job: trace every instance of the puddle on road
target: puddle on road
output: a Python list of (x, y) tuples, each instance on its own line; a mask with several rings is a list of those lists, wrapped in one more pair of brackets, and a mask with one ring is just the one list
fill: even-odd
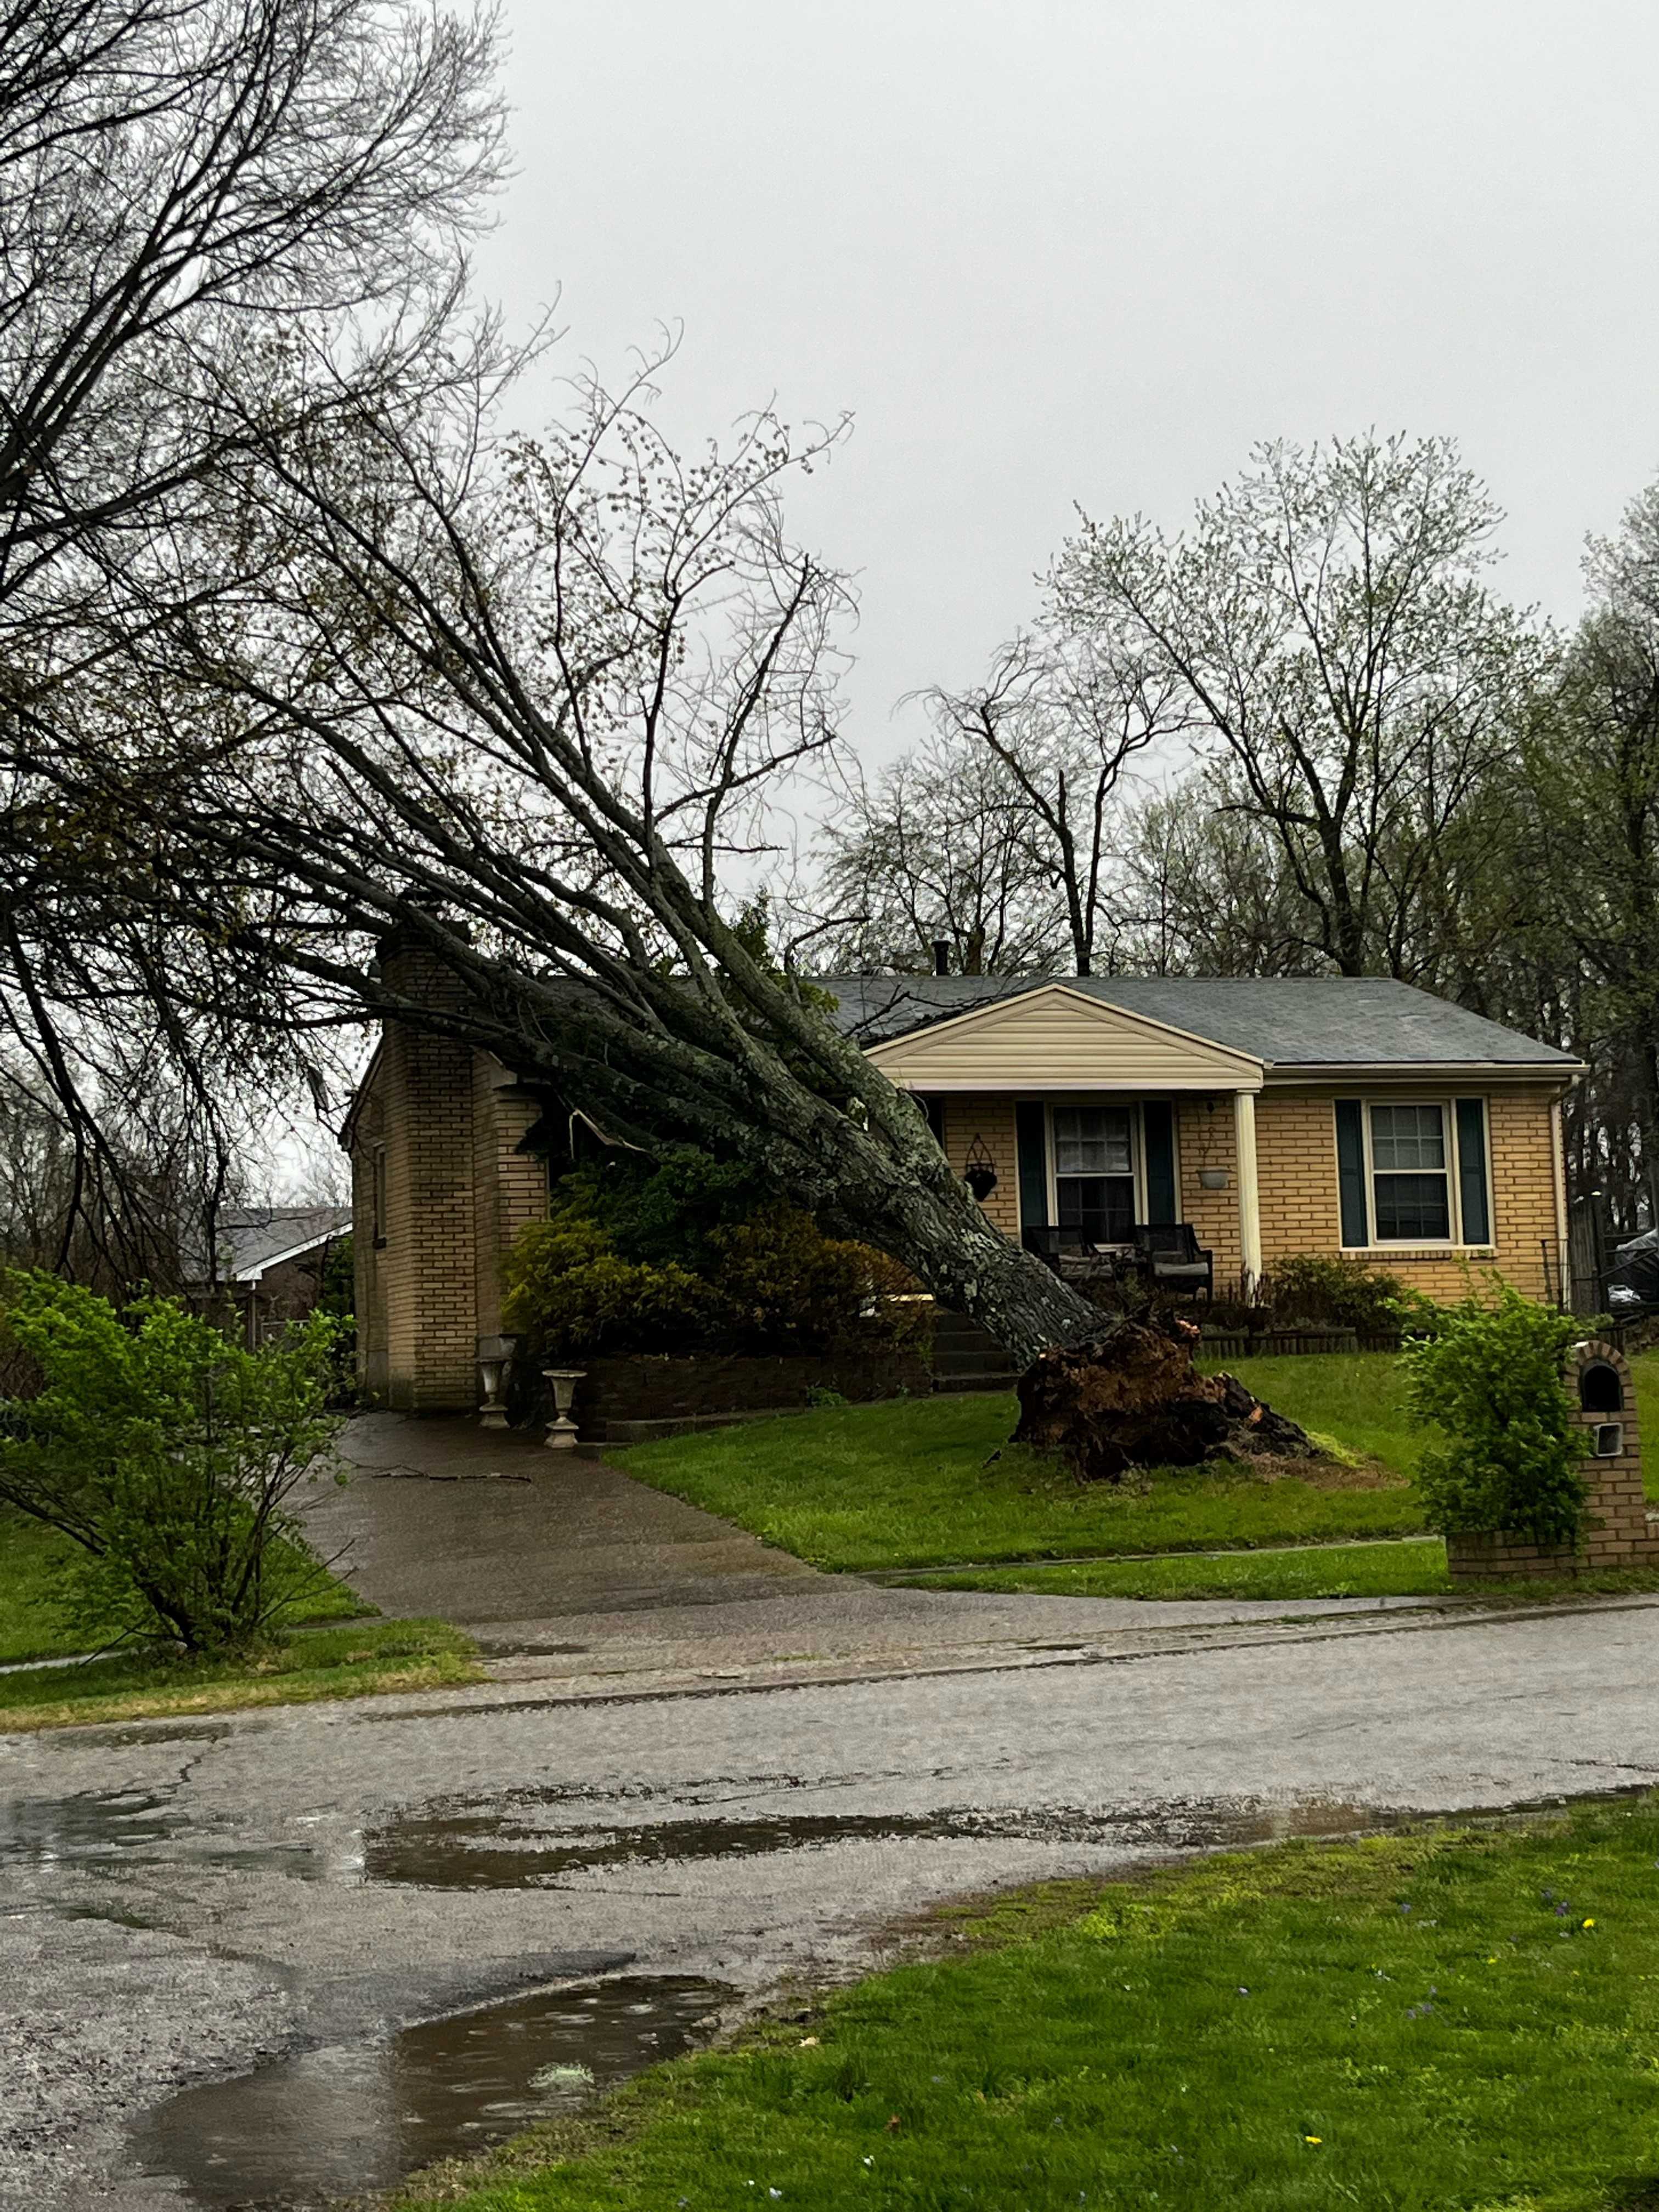
[(524, 1997), (406, 2029), (381, 2045), (331, 2047), (299, 2054), (234, 2081), (186, 2090), (159, 2109), (132, 2139), (140, 2171), (182, 2184), (188, 2202), (203, 2208), (270, 2207), (300, 2212), (337, 2197), (389, 2187), (438, 2159), (475, 2154), (535, 2124), (574, 2109), (588, 2097), (690, 2047), (713, 2027), (717, 2009), (736, 1994), (728, 1987), (697, 1978), (631, 1977)]
[(534, 1827), (527, 1800), (506, 1809), (467, 1814), (410, 1815), (369, 1832), (364, 1840), (362, 1878), (371, 1881), (462, 1890), (561, 1887), (561, 1876), (591, 1869), (700, 1860), (750, 1858), (853, 1843), (957, 1840), (1182, 1850), (1269, 1841), (1280, 1837), (1338, 1837), (1419, 1816), (1350, 1803), (1314, 1801), (1279, 1807), (1208, 1802), (1164, 1803), (1146, 1811), (1106, 1814), (1073, 1807), (997, 1813), (963, 1808), (915, 1814), (763, 1815), (744, 1819), (707, 1818), (626, 1826), (591, 1826), (551, 1832)]
[(252, 1872), (272, 1872), (307, 1880), (325, 1879), (334, 1871), (313, 1846), (305, 1844), (242, 1846), (216, 1839), (210, 1823), (159, 1795), (127, 1791), (0, 1802), (0, 1868), (60, 1869), (105, 1875), (137, 1865), (185, 1862)]
[[(924, 1813), (756, 1814), (620, 1825), (595, 1820), (569, 1823), (572, 1793), (549, 1790), (470, 1808), (410, 1813), (368, 1830), (343, 1846), (325, 1840), (238, 1844), (222, 1826), (158, 1796), (136, 1791), (0, 1802), (0, 1867), (117, 1876), (123, 1869), (170, 1865), (263, 1874), (355, 1887), (366, 1882), (459, 1891), (564, 1887), (586, 1874), (641, 1866), (766, 1857), (860, 1844), (1019, 1842), (1100, 1850), (1187, 1852), (1298, 1838), (1340, 1838), (1443, 1815), (1340, 1801), (1178, 1800), (1117, 1810), (1049, 1806), (1028, 1809), (939, 1808)], [(1565, 1801), (1555, 1798), (1490, 1810), (1523, 1813), (1546, 1809)], [(569, 1825), (544, 1825), (556, 1807)]]

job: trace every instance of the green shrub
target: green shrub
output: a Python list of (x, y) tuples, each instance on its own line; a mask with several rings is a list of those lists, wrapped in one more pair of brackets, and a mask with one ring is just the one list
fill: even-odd
[(1402, 1302), (1421, 1299), (1396, 1276), (1358, 1261), (1331, 1255), (1309, 1254), (1290, 1257), (1277, 1264), (1262, 1289), (1263, 1300), (1272, 1307), (1275, 1322), (1322, 1322), (1368, 1334), (1392, 1334), (1400, 1325), (1399, 1309)]
[(662, 1348), (665, 1343), (702, 1340), (714, 1316), (708, 1285), (672, 1262), (659, 1267), (619, 1258), (598, 1224), (566, 1207), (547, 1220), (529, 1224), (520, 1232), (507, 1256), (504, 1270), (503, 1323), (509, 1332), (521, 1336), (536, 1364), (556, 1364), (569, 1358)]
[(1583, 1443), (1562, 1376), (1563, 1353), (1584, 1333), (1583, 1321), (1537, 1304), (1492, 1275), (1490, 1299), (1475, 1294), (1443, 1313), (1440, 1334), (1410, 1345), (1404, 1352), (1409, 1411), (1418, 1421), (1438, 1428), (1445, 1440), (1431, 1443), (1421, 1455), (1415, 1479), (1429, 1525), (1443, 1533), (1510, 1532), (1545, 1546), (1575, 1544), (1582, 1525), (1587, 1488), (1583, 1471)]
[(5, 1335), (33, 1360), (39, 1389), (0, 1401), (0, 1499), (62, 1533), (79, 1548), (69, 1593), (72, 1618), (127, 1637), (167, 1640), (194, 1652), (239, 1649), (257, 1642), (275, 1613), (301, 1595), (307, 1571), (325, 1579), (286, 1501), (315, 1468), (332, 1466), (328, 1449), (338, 1424), (327, 1410), (337, 1323), (319, 1313), (255, 1352), (246, 1349), (175, 1299), (146, 1298), (119, 1312), (106, 1298), (45, 1273), (13, 1271), (5, 1277)]
[(574, 1170), (556, 1187), (550, 1218), (523, 1229), (506, 1258), (502, 1321), (537, 1365), (603, 1354), (711, 1349), (753, 1353), (816, 1353), (853, 1344), (894, 1348), (921, 1342), (931, 1318), (924, 1302), (898, 1298), (914, 1286), (896, 1265), (866, 1246), (824, 1236), (807, 1213), (783, 1203), (761, 1201), (744, 1172), (688, 1152), (658, 1164), (630, 1157)]

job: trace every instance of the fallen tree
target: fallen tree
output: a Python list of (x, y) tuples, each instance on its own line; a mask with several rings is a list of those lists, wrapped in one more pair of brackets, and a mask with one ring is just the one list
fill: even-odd
[(168, 593), (169, 615), (122, 640), (121, 714), (144, 743), (110, 744), (107, 677), (95, 713), (76, 725), (61, 701), (51, 757), (15, 760), (66, 872), (81, 872), (89, 900), (168, 930), (170, 988), (203, 1010), (259, 1011), (295, 1042), (371, 1016), (466, 1042), (621, 1143), (650, 1153), (675, 1145), (743, 1162), (760, 1182), (906, 1266), (945, 1305), (976, 1317), (1024, 1367), (1058, 1346), (1079, 1349), (1042, 1373), (1052, 1441), (1063, 1443), (1067, 1392), (1093, 1436), (1107, 1372), (1123, 1414), (1115, 1440), (1065, 1446), (1092, 1472), (1134, 1457), (1189, 1459), (1186, 1433), (1214, 1444), (1216, 1389), (1194, 1374), (1188, 1342), (1108, 1314), (994, 1227), (946, 1160), (920, 1111), (830, 1019), (790, 945), (769, 949), (734, 890), (766, 853), (773, 797), (838, 742), (831, 621), (847, 602), (845, 584), (784, 536), (778, 488), (823, 444), (797, 456), (769, 416), (745, 427), (732, 455), (686, 466), (662, 442), (636, 390), (617, 400), (586, 386), (577, 424), (543, 447), (506, 446), (489, 459), (479, 434), (363, 410), (350, 439), (273, 441), (226, 507), (211, 593)]
[[(921, 1113), (829, 1018), (793, 945), (768, 946), (745, 920), (779, 843), (770, 813), (840, 743), (836, 626), (851, 603), (846, 580), (788, 538), (783, 484), (827, 459), (837, 431), (795, 447), (769, 413), (742, 423), (728, 448), (683, 459), (653, 421), (648, 366), (619, 397), (578, 382), (567, 420), (538, 442), (500, 434), (500, 409), (518, 362), (459, 309), (466, 196), (490, 168), (489, 103), (476, 88), (484, 33), (436, 17), (430, 40), (387, 0), (407, 39), (386, 48), (394, 132), (384, 167), (315, 167), (312, 142), (269, 165), (272, 209), (302, 211), (235, 300), (233, 343), (211, 300), (194, 322), (163, 283), (165, 331), (138, 323), (111, 358), (94, 357), (52, 417), (53, 483), (124, 487), (118, 540), (100, 505), (40, 536), (39, 471), (0, 475), (0, 531), (36, 549), (1, 601), (9, 627), (0, 888), (20, 1024), (86, 1121), (62, 1037), (125, 1022), (187, 1058), (216, 1040), (217, 1079), (272, 1086), (278, 1059), (320, 1085), (329, 1040), (369, 1020), (398, 1020), (484, 1051), (625, 1146), (685, 1146), (744, 1164), (760, 1182), (905, 1265), (945, 1304), (977, 1317), (1024, 1366), (1049, 1347), (1088, 1343), (1093, 1365), (1123, 1363), (1138, 1336), (995, 1230), (937, 1146)], [(315, 12), (362, 56), (372, 0), (265, 0), (256, 13), (299, 85), (313, 83)], [(186, 460), (157, 474), (150, 443), (111, 442), (125, 363), (145, 364), (175, 327), (196, 331), (198, 381), (144, 374), (138, 427)], [(66, 251), (34, 198), (25, 208), (45, 322), (69, 313), (49, 282)], [(0, 413), (21, 421), (31, 359), (0, 350)], [(142, 91), (99, 78), (114, 143)], [(365, 92), (339, 118), (344, 143), (379, 111)], [(191, 23), (240, 20), (216, 0), (186, 0)], [(185, 271), (214, 269), (211, 228), (185, 254)], [(96, 70), (54, 31), (47, 61)], [(125, 175), (106, 214), (123, 252)], [(337, 291), (278, 277), (342, 270)], [(328, 222), (305, 218), (305, 192), (324, 190)], [(423, 191), (422, 132), (443, 152)], [(336, 209), (360, 256), (337, 253)], [(130, 228), (145, 237), (143, 178)]]

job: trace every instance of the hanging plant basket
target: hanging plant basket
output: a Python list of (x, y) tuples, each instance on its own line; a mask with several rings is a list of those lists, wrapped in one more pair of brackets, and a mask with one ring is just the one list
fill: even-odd
[(981, 1203), (997, 1186), (999, 1178), (995, 1164), (981, 1138), (976, 1134), (970, 1146), (964, 1167), (964, 1178), (976, 1200)]

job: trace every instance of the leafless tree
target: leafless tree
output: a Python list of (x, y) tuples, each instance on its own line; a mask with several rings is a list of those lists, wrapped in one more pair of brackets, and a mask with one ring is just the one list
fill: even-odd
[[(0, 720), (8, 766), (0, 786), (0, 1023), (31, 1085), (50, 1091), (71, 1155), (59, 1263), (91, 1240), (145, 1273), (155, 1227), (119, 1119), (132, 1071), (173, 1060), (167, 1095), (188, 1103), (209, 1160), (226, 1154), (236, 1079), (270, 1048), (235, 1049), (236, 1009), (200, 1017), (173, 991), (173, 947), (152, 914), (111, 902), (107, 885), (57, 844), (38, 766), (100, 732), (109, 790), (143, 747), (100, 691), (111, 640), (168, 617), (168, 592), (211, 593), (217, 579), (179, 556), (202, 532), (222, 471), (304, 425), (312, 434), (368, 394), (427, 388), (458, 373), (459, 246), (496, 172), (500, 116), (489, 15), (410, 0), (31, 0), (0, 9)], [(131, 1235), (112, 1226), (125, 1205)]]
[(1301, 951), (1344, 974), (1418, 972), (1424, 926), (1465, 810), (1516, 751), (1528, 703), (1549, 654), (1546, 642), (1482, 580), (1498, 510), (1448, 441), (1365, 437), (1304, 449), (1278, 444), (1258, 447), (1249, 471), (1200, 507), (1190, 532), (1170, 541), (1139, 519), (1085, 526), (1066, 547), (1051, 579), (1057, 619), (1110, 664), (1126, 655), (1178, 688), (1197, 738), (1216, 758), (1209, 802), (1261, 825), (1302, 906)]
[(1042, 973), (1058, 964), (1064, 937), (1064, 915), (1052, 874), (1035, 852), (1024, 796), (1001, 761), (970, 737), (942, 726), (869, 781), (857, 769), (823, 827), (817, 902), (828, 915), (851, 917), (818, 940), (820, 957), (833, 970), (929, 972), (936, 943), (946, 944), (952, 971), (969, 975)]
[(1024, 872), (1051, 893), (1061, 925), (1060, 951), (1080, 977), (1094, 972), (1104, 940), (1115, 934), (1109, 896), (1120, 786), (1134, 757), (1182, 731), (1188, 714), (1180, 681), (1144, 649), (1103, 651), (1095, 639), (1027, 633), (1000, 649), (985, 682), (963, 692), (937, 689), (927, 696), (939, 730), (998, 764), (1010, 802), (1010, 842)]

